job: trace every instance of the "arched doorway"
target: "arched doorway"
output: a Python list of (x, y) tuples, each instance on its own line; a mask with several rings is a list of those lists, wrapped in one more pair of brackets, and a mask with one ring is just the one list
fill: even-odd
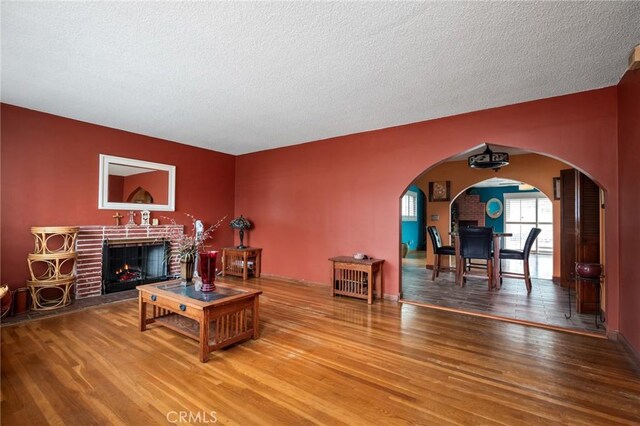
[[(583, 332), (603, 333), (602, 327), (596, 328), (593, 314), (576, 315), (574, 304), (571, 319), (564, 318), (569, 312), (568, 288), (574, 283), (561, 283), (561, 205), (555, 185), (562, 170), (574, 169), (570, 165), (546, 156), (521, 151), (512, 156), (511, 164), (497, 172), (470, 170), (466, 163), (466, 153), (462, 158), (454, 157), (427, 170), (411, 182), (412, 186), (426, 190), (425, 221), (420, 225), (437, 227), (446, 244), (452, 242), (449, 233), (461, 225), (490, 226), (513, 235), (502, 242), (508, 248), (521, 249), (530, 228), (534, 226), (544, 230), (536, 242), (530, 264), (535, 284), (532, 292), (529, 296), (524, 289), (524, 282), (510, 279), (501, 291), (487, 292), (486, 286), (472, 284), (463, 288), (456, 287), (453, 273), (443, 274), (432, 282), (433, 250), (429, 241), (425, 252), (413, 251), (402, 261), (401, 294), (403, 302), (414, 303), (477, 314), (507, 318), (520, 322), (543, 324), (552, 328), (566, 328)], [(461, 199), (474, 199), (477, 205), (470, 208), (478, 217), (459, 216)], [(491, 199), (498, 199), (502, 205), (502, 213), (491, 219), (486, 212), (486, 203)], [(504, 261), (502, 266), (507, 270), (511, 268), (522, 270), (522, 262)], [(434, 198), (432, 192), (435, 185), (448, 189), (443, 197)], [(603, 212), (596, 213), (604, 221)]]

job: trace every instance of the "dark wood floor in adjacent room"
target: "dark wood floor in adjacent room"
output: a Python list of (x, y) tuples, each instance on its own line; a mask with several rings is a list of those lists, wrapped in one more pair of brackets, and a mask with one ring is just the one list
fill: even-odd
[[(581, 314), (576, 312), (575, 291), (571, 297), (572, 303), (571, 315), (568, 319), (570, 306), (568, 289), (553, 283), (551, 279), (553, 265), (551, 255), (532, 255), (530, 262), (532, 273), (532, 292), (527, 294), (524, 279), (504, 278), (502, 288), (488, 290), (486, 278), (470, 278), (465, 286), (456, 285), (454, 272), (442, 272), (436, 280), (432, 280), (432, 269), (425, 269), (425, 252), (412, 251), (402, 262), (402, 287), (403, 301), (427, 306), (436, 307), (473, 314), (540, 325), (540, 326), (603, 336), (607, 333), (602, 321), (603, 315), (597, 317), (593, 314)], [(502, 261), (505, 270), (522, 273), (523, 261)]]
[(640, 376), (618, 342), (387, 302), (369, 305), (359, 300), (329, 297), (327, 287), (290, 283), (265, 278), (248, 282), (225, 280), (265, 291), (261, 299), (261, 337), (212, 355), (208, 364), (198, 362), (197, 343), (158, 326), (142, 333), (137, 329), (137, 302), (132, 300), (84, 309), (76, 312), (2, 327), (1, 420), (5, 425), (60, 424), (165, 424), (183, 411), (210, 421), (213, 410), (218, 424), (511, 424), (640, 424)]

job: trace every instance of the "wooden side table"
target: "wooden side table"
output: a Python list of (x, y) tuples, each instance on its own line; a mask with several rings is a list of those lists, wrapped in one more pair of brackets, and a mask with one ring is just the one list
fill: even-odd
[(380, 259), (367, 259), (359, 260), (346, 256), (335, 257), (328, 259), (332, 262), (331, 283), (331, 292), (332, 296), (339, 295), (343, 295), (367, 300), (368, 304), (372, 304), (374, 296), (374, 284), (376, 293), (378, 297), (382, 297), (382, 286), (383, 266), (384, 260)]
[(259, 279), (261, 271), (261, 256), (262, 248), (246, 247), (248, 248), (240, 249), (233, 247), (229, 247), (225, 248), (222, 248), (222, 276), (230, 275), (242, 277), (246, 281), (250, 275)]

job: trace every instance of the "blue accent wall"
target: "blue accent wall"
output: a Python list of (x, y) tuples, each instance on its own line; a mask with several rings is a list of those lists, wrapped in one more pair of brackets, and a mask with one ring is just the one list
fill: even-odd
[[(509, 193), (524, 193), (539, 192), (537, 189), (521, 191), (515, 186), (488, 187), (476, 188), (470, 188), (474, 192), (471, 192), (480, 196), (480, 202), (485, 203), (492, 198), (496, 198), (502, 201), (504, 207), (504, 194)], [(499, 218), (493, 219), (486, 215), (486, 210), (485, 213), (485, 226), (492, 226), (496, 232), (504, 232), (504, 209), (503, 214)]]
[(419, 187), (413, 185), (408, 188), (408, 191), (413, 191), (417, 193), (417, 221), (402, 221), (402, 232), (401, 241), (408, 244), (410, 250), (426, 250), (425, 241), (425, 203), (426, 199), (425, 195)]

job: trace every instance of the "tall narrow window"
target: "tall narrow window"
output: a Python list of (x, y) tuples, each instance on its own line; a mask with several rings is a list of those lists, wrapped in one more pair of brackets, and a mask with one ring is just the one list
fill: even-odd
[(417, 193), (413, 191), (407, 191), (402, 198), (402, 221), (417, 221)]
[(535, 227), (540, 228), (541, 232), (534, 244), (532, 251), (536, 253), (551, 253), (553, 250), (553, 223), (552, 204), (550, 200), (541, 193), (529, 193), (523, 194), (516, 193), (512, 194), (505, 194), (505, 232), (514, 234), (505, 240), (505, 248), (512, 249), (522, 249), (530, 230)]

